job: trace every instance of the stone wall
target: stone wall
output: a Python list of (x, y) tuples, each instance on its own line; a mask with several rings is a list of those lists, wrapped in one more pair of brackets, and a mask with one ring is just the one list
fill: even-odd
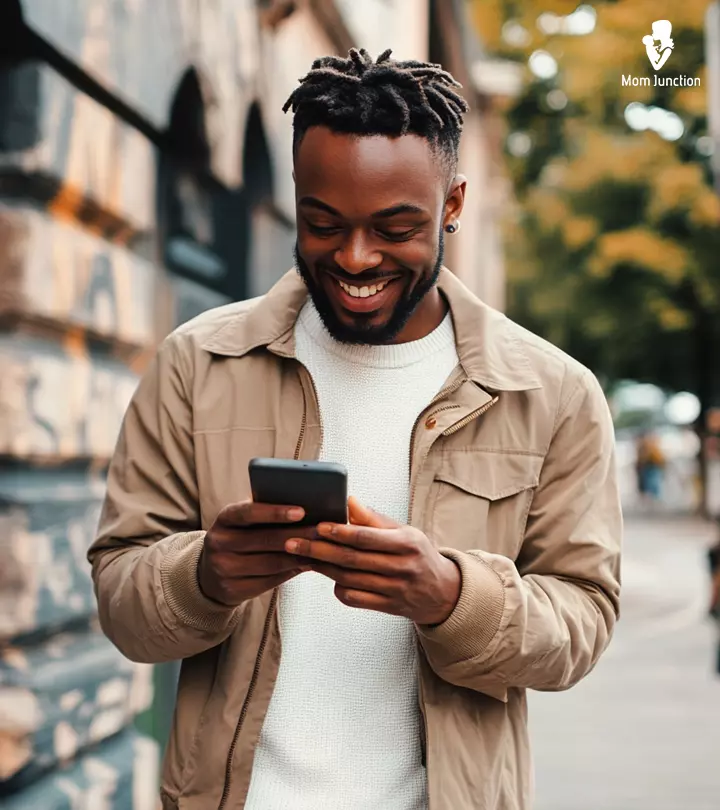
[[(61, 0), (51, 3), (29, 0), (22, 4), (23, 26), (5, 9), (0, 15), (0, 304), (0, 804), (9, 810), (73, 810), (77, 807), (146, 810), (156, 807), (160, 745), (134, 729), (134, 718), (152, 705), (154, 669), (127, 661), (100, 632), (86, 552), (96, 530), (106, 470), (126, 407), (156, 343), (176, 324), (248, 287), (239, 258), (249, 260), (254, 211), (241, 177), (247, 118), (256, 90), (260, 25), (253, 2)], [(200, 261), (166, 268), (170, 238), (179, 239)], [(236, 218), (249, 224), (238, 239), (230, 240)], [(212, 279), (202, 275), (205, 265), (223, 267)], [(207, 159), (196, 161), (198, 142)], [(140, 131), (135, 116), (147, 124)]]

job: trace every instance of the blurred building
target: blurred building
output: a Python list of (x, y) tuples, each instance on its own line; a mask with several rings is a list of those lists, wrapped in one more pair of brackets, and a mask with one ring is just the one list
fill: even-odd
[(135, 716), (155, 705), (140, 727), (162, 740), (174, 699), (172, 678), (128, 662), (103, 638), (94, 621), (94, 601), (85, 553), (95, 531), (106, 466), (137, 377), (157, 342), (176, 325), (208, 307), (265, 292), (292, 264), (294, 201), (291, 168), (291, 121), (280, 111), (287, 96), (315, 57), (361, 44), (376, 53), (392, 46), (397, 57), (441, 61), (463, 81), (472, 107), (461, 160), (471, 185), (461, 233), (449, 243), (447, 264), (489, 303), (503, 307), (503, 278), (497, 218), (502, 200), (499, 148), (487, 92), (472, 82), (477, 57), (460, 0), (52, 0), (1, 0), (0, 15), (0, 794), (5, 810), (69, 810), (78, 807), (148, 810), (154, 806), (159, 746), (136, 730)]

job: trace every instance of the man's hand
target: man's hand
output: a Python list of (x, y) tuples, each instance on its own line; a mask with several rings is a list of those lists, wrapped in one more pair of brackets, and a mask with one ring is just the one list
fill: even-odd
[(314, 570), (336, 581), (335, 594), (340, 601), (349, 606), (375, 610), (408, 618), (417, 624), (436, 625), (446, 620), (456, 605), (460, 593), (461, 574), (454, 562), (440, 554), (421, 531), (398, 523), (367, 508), (352, 497), (348, 500), (350, 524), (319, 524), (316, 532), (324, 539), (300, 538), (295, 535), (284, 544), (287, 551), (298, 556)]
[[(310, 570), (306, 562), (284, 552), (284, 545), (289, 537), (317, 537), (315, 527), (293, 527), (292, 523), (302, 519), (304, 512), (300, 507), (271, 505), (247, 501), (227, 506), (221, 511), (211, 529), (206, 533), (203, 550), (198, 567), (198, 582), (203, 593), (212, 600), (228, 606), (235, 606), (283, 583), (305, 570)], [(293, 514), (294, 509), (300, 510)]]

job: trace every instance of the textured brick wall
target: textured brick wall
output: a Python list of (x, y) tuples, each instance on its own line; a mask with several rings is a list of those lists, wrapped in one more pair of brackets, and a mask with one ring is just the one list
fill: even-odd
[(163, 325), (157, 298), (165, 279), (154, 263), (130, 246), (139, 235), (153, 236), (154, 160), (150, 143), (45, 66), (29, 63), (5, 71), (0, 128), (4, 149), (0, 157), (0, 570), (0, 790), (4, 809), (68, 810), (79, 806), (147, 810), (155, 806), (158, 760), (158, 745), (130, 730), (135, 715), (149, 707), (152, 697), (152, 668), (130, 663), (103, 637), (94, 619), (95, 605), (85, 552), (94, 534), (103, 490), (103, 471), (113, 451), (121, 419), (137, 381), (137, 373)]

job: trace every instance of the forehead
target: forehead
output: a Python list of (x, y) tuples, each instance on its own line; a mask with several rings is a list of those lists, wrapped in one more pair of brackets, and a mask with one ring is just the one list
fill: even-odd
[(438, 155), (427, 140), (415, 135), (406, 135), (398, 137), (352, 135), (335, 133), (323, 127), (312, 127), (307, 131), (295, 153), (295, 176), (298, 196), (312, 195), (349, 216), (384, 209), (397, 204), (399, 200), (416, 203), (431, 210), (443, 200), (445, 179)]

